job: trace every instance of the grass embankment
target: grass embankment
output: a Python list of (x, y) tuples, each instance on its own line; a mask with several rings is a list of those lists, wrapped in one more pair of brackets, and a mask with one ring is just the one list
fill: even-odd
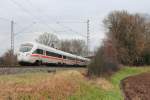
[[(136, 68), (130, 67), (127, 67), (123, 68), (118, 72), (112, 76), (108, 79), (96, 79), (96, 81), (94, 79), (94, 83), (95, 83), (97, 84), (91, 85), (93, 84), (82, 83), (81, 86), (80, 90), (77, 93), (77, 94), (71, 97), (71, 100), (123, 100), (123, 97), (121, 93), (120, 86), (120, 82), (123, 78), (133, 75), (139, 74), (145, 72), (150, 72), (150, 67), (140, 67)], [(100, 82), (102, 83), (100, 84), (98, 84), (99, 81)], [(97, 80), (98, 80), (98, 81), (97, 83)]]
[(118, 72), (109, 78), (110, 79), (101, 78), (90, 80), (83, 76), (80, 72), (76, 71), (68, 71), (56, 72), (55, 74), (43, 73), (30, 73), (14, 75), (6, 75), (0, 76), (0, 100), (51, 100), (123, 100), (119, 86), (120, 82), (122, 79), (128, 76), (137, 74), (149, 71), (150, 73), (150, 68), (146, 67), (142, 68), (131, 68), (127, 67), (122, 69)]

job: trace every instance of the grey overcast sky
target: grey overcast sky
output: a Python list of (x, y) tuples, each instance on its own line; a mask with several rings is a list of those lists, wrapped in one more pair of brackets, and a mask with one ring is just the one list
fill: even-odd
[(149, 14), (150, 12), (150, 1), (148, 0), (0, 0), (0, 55), (4, 53), (4, 51), (5, 51), (10, 48), (10, 20), (15, 20), (14, 31), (16, 35), (15, 38), (15, 48), (18, 48), (19, 44), (20, 44), (27, 41), (34, 41), (34, 40), (38, 35), (43, 33), (44, 32), (48, 32), (56, 34), (60, 39), (63, 38), (68, 38), (66, 39), (75, 38), (81, 38), (86, 40), (85, 35), (86, 37), (86, 23), (84, 23), (88, 18), (90, 21), (90, 32), (91, 36), (90, 41), (90, 48), (91, 50), (95, 48), (100, 45), (100, 41), (104, 38), (104, 28), (102, 22), (105, 16), (106, 17), (111, 11), (116, 10), (126, 10), (132, 13), (145, 13)]

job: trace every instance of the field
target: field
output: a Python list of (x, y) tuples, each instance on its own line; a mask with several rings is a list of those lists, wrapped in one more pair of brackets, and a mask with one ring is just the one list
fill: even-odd
[(132, 68), (134, 67), (124, 67), (118, 72), (109, 78), (96, 78), (91, 80), (84, 76), (86, 72), (82, 72), (71, 70), (63, 71), (59, 71), (55, 73), (37, 72), (39, 73), (28, 73), (13, 75), (1, 75), (0, 78), (0, 99), (3, 100), (123, 100), (123, 97), (121, 93), (120, 86), (120, 81), (124, 78), (128, 76), (139, 74), (145, 72), (150, 72), (150, 67)]
[(125, 96), (126, 100), (149, 100), (150, 98), (150, 73), (144, 73), (137, 75), (128, 77), (123, 80), (122, 83), (122, 88), (124, 92), (123, 92)]

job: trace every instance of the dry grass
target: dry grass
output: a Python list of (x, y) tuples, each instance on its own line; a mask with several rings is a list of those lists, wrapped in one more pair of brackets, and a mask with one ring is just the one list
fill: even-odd
[[(55, 100), (66, 100), (68, 96), (72, 95), (75, 91), (80, 88), (79, 84), (77, 84), (80, 79), (82, 78), (80, 73), (76, 71), (67, 71), (65, 72), (61, 72), (54, 74), (39, 73), (26, 75), (10, 76), (1, 76), (0, 79), (0, 100), (48, 100), (46, 99)], [(40, 77), (37, 77), (38, 76)]]
[(90, 83), (95, 85), (101, 88), (102, 89), (107, 91), (108, 89), (109, 91), (113, 89), (113, 87), (112, 83), (107, 80), (104, 78), (97, 78), (93, 80), (90, 80)]
[[(100, 98), (96, 96), (104, 92), (99, 91), (101, 90), (108, 91), (113, 90), (114, 87), (113, 86), (109, 81), (103, 78), (97, 78), (90, 80), (84, 76), (86, 76), (86, 71), (79, 71), (69, 70), (67, 71), (61, 71), (54, 73), (29, 73), (14, 75), (6, 75), (0, 76), (0, 100), (77, 100), (81, 97), (82, 99), (82, 95), (89, 95), (90, 100), (91, 100), (93, 94), (94, 96), (95, 94), (95, 98)], [(74, 99), (73, 98), (74, 96), (78, 98)]]

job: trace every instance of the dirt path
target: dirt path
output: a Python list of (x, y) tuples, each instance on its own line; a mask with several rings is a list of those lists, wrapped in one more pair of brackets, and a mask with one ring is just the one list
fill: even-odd
[(122, 88), (125, 96), (125, 100), (150, 100), (150, 73), (145, 73), (138, 75), (129, 77), (123, 80), (122, 83)]

